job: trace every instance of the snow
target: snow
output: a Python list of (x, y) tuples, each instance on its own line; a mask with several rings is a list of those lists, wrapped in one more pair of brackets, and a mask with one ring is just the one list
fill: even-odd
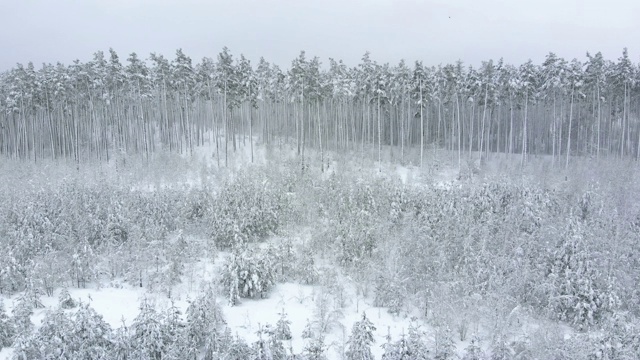
[[(274, 327), (279, 318), (279, 313), (284, 310), (291, 323), (292, 339), (284, 345), (299, 354), (307, 342), (301, 335), (308, 321), (314, 321), (320, 298), (326, 291), (320, 284), (312, 286), (293, 283), (281, 283), (274, 287), (267, 298), (258, 300), (242, 299), (238, 306), (229, 306), (221, 296), (218, 300), (223, 310), (227, 324), (233, 332), (251, 343), (258, 339), (257, 330), (268, 324)], [(69, 288), (70, 293), (73, 298), (89, 304), (114, 328), (131, 323), (138, 313), (140, 300), (149, 299), (161, 310), (173, 304), (184, 312), (188, 305), (188, 300), (196, 297), (204, 285), (214, 283), (220, 262), (227, 255), (220, 252), (215, 260), (203, 259), (194, 262), (194, 267), (174, 291), (174, 299), (117, 281), (105, 284), (91, 284), (85, 289)], [(328, 359), (341, 359), (353, 324), (361, 319), (364, 311), (376, 328), (372, 351), (378, 360), (383, 352), (382, 345), (389, 334), (396, 341), (412, 324), (417, 325), (431, 337), (435, 337), (435, 327), (423, 318), (408, 311), (399, 316), (391, 315), (386, 308), (372, 307), (372, 300), (359, 295), (352, 281), (340, 275), (339, 281), (345, 288), (347, 301), (341, 309), (329, 301), (331, 310), (336, 311), (338, 321), (331, 326), (325, 338), (325, 343), (329, 345)], [(216, 163), (215, 144), (196, 148), (192, 157), (185, 155), (181, 159), (169, 158), (171, 164), (186, 161), (189, 165), (179, 166), (165, 173), (161, 171), (131, 182), (133, 189), (151, 191), (170, 186), (202, 187), (204, 183), (210, 184), (243, 168), (251, 162), (250, 146), (240, 146), (237, 153), (230, 153), (229, 162), (231, 169), (218, 169)], [(455, 182), (460, 172), (458, 166), (442, 159), (429, 159), (432, 164), (440, 164), (435, 171), (411, 165), (402, 165), (391, 162), (377, 163), (351, 159), (346, 161), (344, 156), (326, 153), (324, 163), (329, 165), (322, 177), (326, 177), (345, 168), (364, 177), (378, 173), (382, 176), (398, 179), (402, 184), (411, 185), (449, 187)], [(256, 144), (254, 148), (254, 164), (283, 163), (296, 158), (295, 148), (285, 147), (278, 151)], [(508, 319), (517, 318), (522, 333), (533, 334), (540, 328), (539, 322), (517, 307), (509, 313)], [(48, 310), (57, 307), (57, 290), (53, 297), (41, 297), (45, 309), (36, 309), (31, 321), (38, 327)], [(319, 167), (319, 152), (307, 150), (307, 157), (312, 165)], [(19, 294), (3, 298), (9, 314)], [(466, 341), (456, 341), (458, 351), (461, 355), (469, 344), (471, 331)], [(480, 337), (488, 336), (478, 322), (472, 325)], [(11, 358), (12, 349), (1, 349), (0, 360)], [(134, 175), (119, 173), (122, 182), (134, 180)], [(302, 239), (299, 233), (291, 235), (292, 239)], [(565, 337), (570, 337), (571, 329), (565, 328)], [(86, 181), (100, 181), (96, 175)], [(459, 324), (461, 320), (453, 318), (453, 323)], [(219, 160), (224, 163), (224, 152)], [(30, 185), (37, 188), (37, 182)]]
[[(257, 330), (268, 324), (274, 327), (279, 318), (279, 314), (283, 309), (291, 322), (290, 326), (293, 338), (285, 343), (285, 348), (292, 348), (296, 353), (300, 353), (306, 344), (301, 335), (307, 322), (314, 320), (318, 296), (323, 295), (323, 287), (319, 285), (314, 286), (291, 283), (277, 284), (270, 293), (268, 298), (259, 300), (243, 299), (239, 305), (229, 306), (222, 298), (218, 299), (224, 313), (226, 322), (233, 332), (251, 343), (258, 340)], [(95, 283), (84, 289), (68, 289), (72, 298), (90, 304), (114, 329), (123, 325), (129, 326), (138, 313), (140, 303), (144, 298), (150, 301), (160, 310), (168, 308), (173, 303), (184, 314), (188, 304), (188, 299), (197, 296), (198, 290), (180, 292), (179, 299), (169, 299), (164, 295), (148, 292), (144, 289), (114, 282), (115, 287), (98, 287)], [(343, 315), (339, 317), (339, 324), (334, 324), (325, 336), (325, 343), (329, 345), (328, 359), (340, 359), (342, 349), (346, 348), (346, 343), (354, 323), (360, 320), (364, 311), (377, 329), (374, 335), (375, 343), (371, 350), (376, 358), (381, 358), (383, 350), (381, 345), (385, 343), (385, 337), (390, 334), (395, 338), (406, 332), (411, 323), (409, 318), (392, 316), (385, 309), (371, 306), (369, 302), (355, 295), (355, 288), (348, 285), (348, 279), (341, 279), (347, 287), (346, 296), (348, 305), (338, 310)], [(51, 297), (41, 297), (44, 308), (34, 310), (31, 320), (38, 328), (48, 310), (57, 308), (59, 290)], [(208, 272), (216, 268), (213, 263), (200, 262), (204, 276), (212, 275)], [(8, 314), (10, 313), (19, 295), (4, 299)], [(0, 360), (11, 359), (12, 349), (3, 349), (0, 353)], [(213, 278), (200, 278), (205, 284)], [(218, 259), (226, 256), (222, 253)]]

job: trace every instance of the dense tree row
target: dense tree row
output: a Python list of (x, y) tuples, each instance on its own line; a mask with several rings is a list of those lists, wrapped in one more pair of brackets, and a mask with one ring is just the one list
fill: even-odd
[(70, 66), (45, 64), (37, 70), (32, 63), (18, 66), (0, 75), (0, 153), (35, 161), (42, 157), (73, 159), (79, 163), (91, 159), (109, 160), (116, 153), (137, 153), (148, 156), (161, 146), (171, 151), (185, 152), (208, 141), (215, 145), (218, 161), (241, 144), (253, 147), (254, 134), (266, 142), (294, 140), (302, 157), (306, 147), (340, 150), (346, 149), (367, 151), (379, 158), (383, 146), (390, 145), (391, 155), (405, 160), (406, 147), (419, 145), (421, 162), (426, 146), (431, 145), (457, 151), (461, 158), (464, 151), (520, 153), (524, 162), (528, 154), (551, 154), (555, 160), (569, 160), (569, 155), (640, 157), (640, 72), (625, 50), (617, 61), (605, 60), (600, 52), (584, 60), (567, 61), (550, 52), (542, 64), (527, 63), (516, 66), (497, 61), (487, 61), (477, 68), (460, 63), (429, 67), (420, 63), (378, 64), (365, 53), (359, 66), (351, 67), (332, 59), (324, 67), (316, 56), (309, 60), (302, 51), (286, 71), (262, 59), (254, 67), (243, 55), (235, 59), (226, 47), (215, 59), (205, 58), (197, 65), (179, 49), (173, 61), (152, 53), (146, 62), (132, 52), (123, 64), (115, 51), (95, 53), (91, 61), (84, 63), (76, 61)]

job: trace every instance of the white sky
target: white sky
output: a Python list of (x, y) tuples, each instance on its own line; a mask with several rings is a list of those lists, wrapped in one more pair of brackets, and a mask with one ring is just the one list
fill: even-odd
[(349, 65), (356, 65), (367, 49), (375, 61), (396, 63), (403, 58), (410, 62), (421, 59), (427, 65), (450, 63), (460, 59), (467, 64), (477, 65), (483, 60), (503, 58), (509, 63), (520, 64), (530, 58), (539, 64), (550, 50), (563, 57), (584, 59), (586, 51), (602, 51), (605, 57), (614, 60), (620, 56), (623, 47), (627, 47), (634, 63), (640, 59), (640, 1), (623, 0), (313, 0), (54, 0), (0, 0), (0, 71), (32, 60), (37, 68), (44, 62), (69, 64), (73, 59), (90, 60), (95, 51), (113, 47), (124, 61), (129, 53), (134, 51), (146, 59), (151, 51), (172, 58), (179, 47), (197, 63), (205, 56), (215, 58), (225, 45), (237, 56), (242, 53), (255, 63), (261, 57), (286, 68), (302, 49), (310, 56), (318, 55), (326, 65), (329, 57), (343, 60)]

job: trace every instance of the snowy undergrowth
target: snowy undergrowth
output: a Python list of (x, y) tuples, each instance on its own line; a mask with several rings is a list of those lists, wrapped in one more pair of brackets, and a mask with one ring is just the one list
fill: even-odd
[[(191, 164), (199, 181), (150, 187), (66, 180), (49, 185), (3, 192), (2, 232), (4, 245), (10, 251), (0, 254), (0, 286), (9, 321), (18, 330), (21, 316), (33, 310), (32, 323), (53, 332), (56, 318), (69, 327), (58, 331), (71, 332), (79, 317), (70, 309), (68, 318), (54, 311), (62, 286), (68, 289), (71, 298), (92, 306), (112, 329), (98, 348), (132, 355), (149, 350), (135, 333), (134, 319), (156, 322), (165, 347), (146, 354), (170, 358), (186, 351), (185, 346), (196, 355), (232, 353), (239, 358), (262, 356), (268, 351), (334, 359), (372, 355), (376, 358), (427, 358), (547, 358), (561, 354), (570, 358), (631, 358), (638, 344), (637, 310), (633, 305), (639, 297), (637, 222), (632, 207), (622, 214), (620, 191), (627, 191), (626, 199), (638, 194), (613, 178), (603, 183), (585, 180), (586, 185), (549, 188), (533, 182), (468, 178), (452, 181), (426, 173), (415, 167), (373, 163), (337, 158), (320, 166), (309, 153), (305, 167), (287, 155), (278, 163), (265, 151), (266, 165), (242, 167), (231, 172)], [(227, 324), (215, 319), (201, 326), (216, 336), (195, 337), (187, 301), (204, 297), (218, 302)], [(290, 335), (284, 336), (277, 325), (289, 322)], [(24, 335), (12, 337), (22, 346), (29, 343)], [(47, 319), (42, 307), (30, 309), (37, 303), (52, 311)], [(177, 318), (171, 315), (172, 304), (183, 314)], [(123, 315), (128, 331), (120, 327)]]

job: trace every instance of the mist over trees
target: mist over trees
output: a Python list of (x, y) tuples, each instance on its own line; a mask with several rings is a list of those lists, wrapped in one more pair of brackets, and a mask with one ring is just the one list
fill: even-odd
[(303, 158), (307, 147), (318, 149), (322, 157), (325, 150), (355, 150), (367, 153), (374, 159), (381, 159), (383, 147), (393, 158), (405, 161), (407, 147), (419, 147), (421, 164), (427, 149), (434, 147), (452, 150), (462, 158), (466, 152), (521, 154), (522, 162), (530, 155), (551, 155), (555, 164), (567, 165), (571, 155), (640, 158), (640, 67), (632, 62), (625, 48), (617, 60), (605, 60), (601, 53), (587, 54), (585, 59), (568, 61), (550, 52), (541, 65), (529, 61), (518, 66), (490, 59), (477, 68), (459, 63), (427, 67), (420, 62), (379, 65), (367, 52), (357, 66), (349, 67), (339, 60), (330, 59), (323, 65), (318, 57), (309, 58), (303, 50), (286, 70), (261, 58), (257, 65), (225, 48), (214, 58), (204, 58), (197, 64), (179, 49), (172, 60), (152, 53), (146, 61), (133, 52), (123, 59), (112, 49), (106, 54), (99, 50), (87, 63), (28, 65), (20, 64), (0, 75), (0, 154), (37, 162), (43, 158), (73, 160), (79, 164), (92, 160), (106, 161), (123, 152), (148, 157), (161, 147), (171, 152), (188, 153), (196, 146), (206, 143), (215, 144), (218, 165), (227, 164), (227, 154), (241, 146), (253, 146), (255, 135), (265, 144), (293, 143)]

